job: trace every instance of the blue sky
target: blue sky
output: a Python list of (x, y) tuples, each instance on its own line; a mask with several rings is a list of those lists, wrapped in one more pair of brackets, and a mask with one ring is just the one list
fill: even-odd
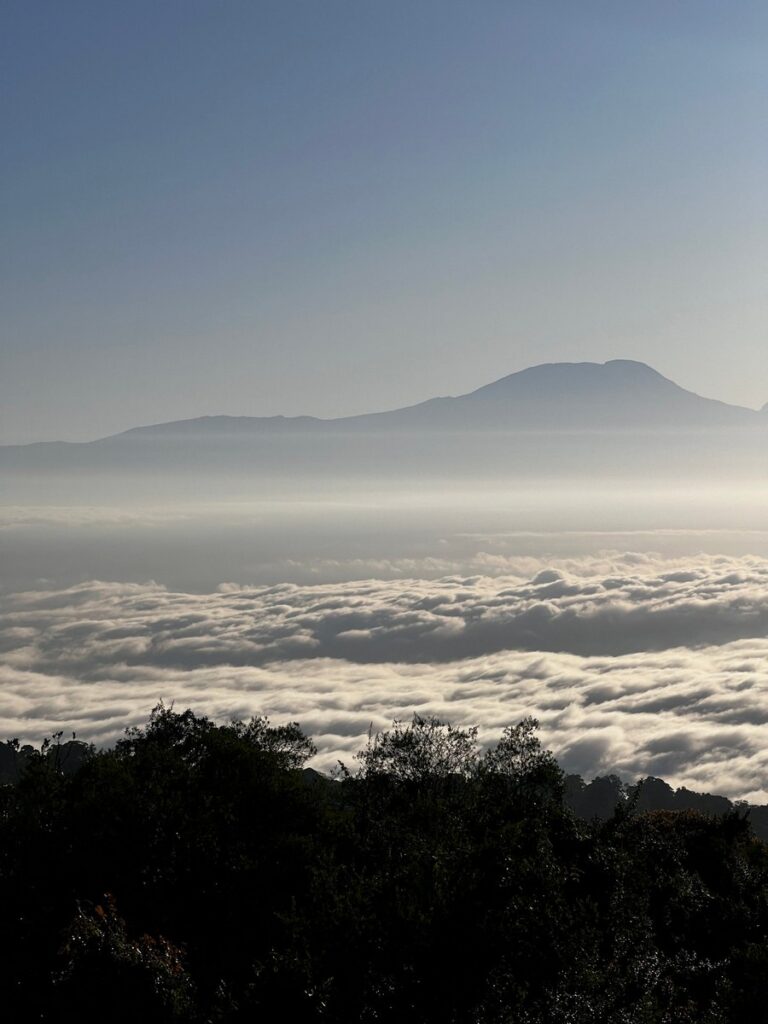
[(526, 1), (172, 0), (153, 2), (7, 0), (0, 13), (0, 193), (2, 336), (0, 344), (0, 442), (95, 437), (142, 423), (212, 413), (337, 415), (402, 405), (438, 394), (457, 394), (536, 362), (624, 357), (642, 359), (695, 391), (756, 407), (768, 399), (768, 7), (763, 2), (539, 0)]

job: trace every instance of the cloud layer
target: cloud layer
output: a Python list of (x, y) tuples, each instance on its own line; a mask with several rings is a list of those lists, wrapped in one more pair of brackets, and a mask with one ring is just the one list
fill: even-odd
[(415, 711), (434, 713), (458, 723), (477, 724), (488, 741), (504, 726), (531, 712), (541, 719), (543, 737), (569, 768), (589, 774), (612, 769), (630, 775), (652, 773), (695, 788), (768, 800), (768, 562), (762, 559), (706, 557), (680, 562), (629, 553), (570, 560), (556, 565), (519, 565), (520, 575), (357, 582), (316, 586), (222, 587), (214, 594), (177, 593), (155, 584), (89, 583), (63, 590), (30, 592), (0, 597), (0, 654), (3, 684), (0, 694), (0, 734), (35, 738), (62, 726), (99, 741), (112, 739), (127, 724), (143, 720), (159, 698), (223, 717), (268, 713), (276, 719), (297, 718), (319, 742), (321, 766), (357, 751), (371, 723), (376, 729)]

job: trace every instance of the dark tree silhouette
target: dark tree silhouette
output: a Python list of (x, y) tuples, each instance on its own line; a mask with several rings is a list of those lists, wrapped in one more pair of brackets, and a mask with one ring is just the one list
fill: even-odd
[(218, 725), (203, 717), (158, 706), (145, 728), (132, 729), (109, 751), (58, 738), (36, 750), (9, 743), (0, 753), (0, 945), (3, 1005), (10, 1020), (226, 1022), (287, 1019), (344, 1022), (641, 1024), (764, 1020), (768, 994), (768, 848), (753, 835), (748, 809), (650, 779), (632, 787), (611, 776), (588, 783), (562, 773), (551, 754), (541, 748), (532, 719), (506, 729), (496, 746), (481, 750), (476, 732), (418, 716), (374, 737), (334, 781), (304, 767), (315, 748), (296, 724), (274, 727), (264, 718)]

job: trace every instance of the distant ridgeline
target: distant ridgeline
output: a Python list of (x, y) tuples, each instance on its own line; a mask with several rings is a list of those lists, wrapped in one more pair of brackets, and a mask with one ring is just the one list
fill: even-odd
[(727, 814), (736, 810), (749, 812), (749, 819), (755, 835), (768, 842), (768, 805), (755, 805), (742, 801), (733, 802), (726, 797), (692, 791), (684, 787), (675, 789), (659, 778), (647, 777), (634, 784), (627, 784), (615, 775), (597, 777), (587, 784), (580, 775), (565, 775), (564, 786), (564, 803), (579, 817), (588, 821), (594, 818), (605, 820), (613, 816), (617, 808), (630, 807), (637, 813), (652, 811), (693, 811), (701, 814), (715, 816)]
[[(616, 775), (599, 776), (587, 783), (579, 774), (568, 774), (564, 776), (563, 804), (579, 817), (587, 822), (593, 819), (608, 820), (618, 810), (630, 809), (637, 813), (652, 811), (694, 811), (704, 815), (719, 816), (736, 811), (749, 812), (749, 821), (756, 836), (768, 842), (768, 805), (756, 805), (741, 801), (734, 802), (722, 796), (696, 792), (683, 787), (676, 790), (660, 778), (646, 777), (631, 785)], [(0, 743), (0, 784), (16, 784), (30, 761), (43, 755), (51, 765), (64, 776), (71, 776), (97, 751), (94, 746), (75, 739), (62, 742), (60, 734), (44, 744), (40, 752), (30, 745), (21, 745), (16, 741)], [(335, 781), (310, 769), (304, 769), (308, 780)]]
[(109, 750), (56, 738), (39, 750), (13, 742), (0, 748), (4, 784), (0, 787), (0, 991), (7, 1020), (121, 1024), (288, 1021), (346, 1024), (717, 1024), (765, 1021), (768, 1002), (768, 847), (751, 829), (765, 817), (724, 800), (671, 789), (658, 779), (630, 788), (611, 776), (586, 784), (576, 776), (565, 777), (550, 753), (540, 747), (532, 719), (505, 730), (496, 746), (481, 751), (476, 732), (417, 717), (369, 739), (352, 770), (341, 766), (334, 780), (305, 768), (316, 748), (295, 723), (275, 728), (262, 718), (219, 726), (207, 719), (159, 706), (144, 729), (132, 728)]
[(768, 414), (699, 396), (677, 385), (645, 364), (629, 360), (614, 360), (604, 363), (557, 363), (528, 368), (459, 396), (433, 398), (406, 408), (332, 419), (303, 416), (208, 416), (138, 427), (88, 442), (68, 443), (56, 441), (23, 445), (0, 445), (0, 470), (13, 482), (16, 501), (22, 485), (43, 476), (78, 474), (77, 485), (95, 476), (115, 480), (126, 473), (135, 491), (136, 479), (149, 472), (155, 491), (162, 483), (162, 477), (206, 473), (239, 481), (290, 478), (327, 480), (348, 475), (385, 480), (415, 473), (433, 478), (575, 477), (595, 474), (648, 479), (710, 476), (714, 469), (729, 476), (765, 479)]

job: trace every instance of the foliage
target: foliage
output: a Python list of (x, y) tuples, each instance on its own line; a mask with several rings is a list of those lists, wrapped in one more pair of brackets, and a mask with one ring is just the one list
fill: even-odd
[[(540, 747), (533, 719), (508, 728), (495, 746), (483, 751), (476, 732), (418, 716), (374, 737), (335, 782), (303, 767), (315, 749), (296, 724), (273, 728), (265, 718), (223, 725), (160, 705), (145, 728), (130, 729), (113, 749), (66, 748), (59, 737), (39, 751), (27, 748), (0, 794), (0, 944), (4, 1008), (16, 1020), (219, 1022), (289, 1019), (324, 1022), (438, 1022), (442, 1024), (671, 1024), (765, 1019), (768, 978), (768, 848), (752, 834), (747, 812), (652, 780), (635, 789), (612, 777), (590, 784), (563, 775), (551, 754)], [(681, 799), (700, 809), (676, 810)], [(649, 810), (654, 799), (671, 809)]]
[(59, 953), (62, 966), (52, 979), (56, 992), (57, 1013), (60, 1018), (97, 1019), (109, 1007), (109, 1020), (114, 1023), (134, 1024), (140, 1014), (149, 1012), (153, 1021), (189, 1020), (195, 1010), (192, 985), (183, 963), (183, 953), (167, 940), (146, 935), (131, 938), (111, 896), (107, 893), (103, 905), (78, 908)]

